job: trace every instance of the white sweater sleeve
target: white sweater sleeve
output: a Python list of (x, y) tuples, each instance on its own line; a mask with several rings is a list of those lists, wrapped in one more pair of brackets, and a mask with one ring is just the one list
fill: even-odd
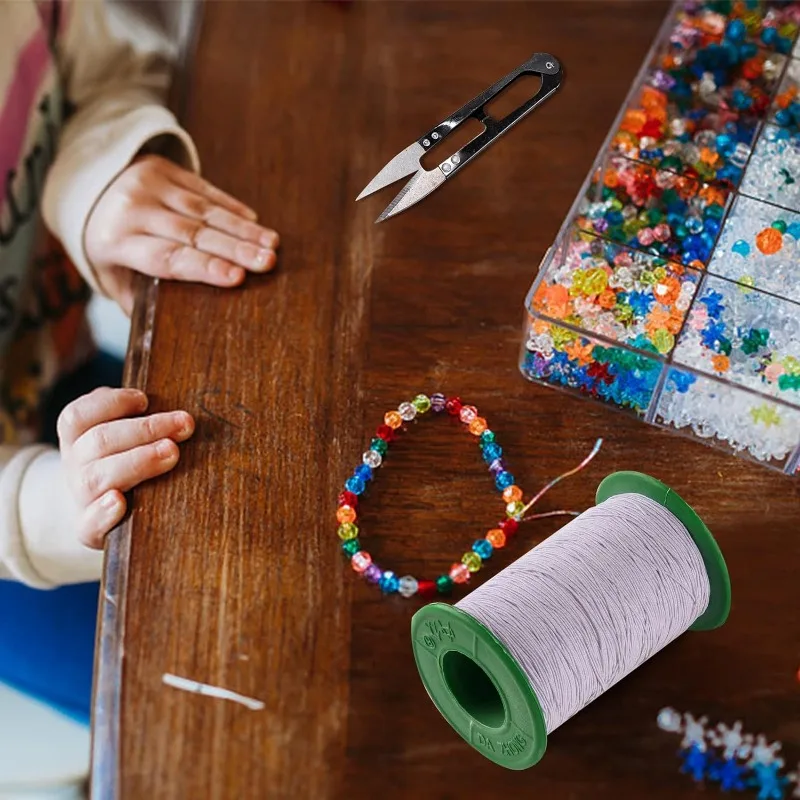
[(13, 579), (38, 588), (52, 588), (60, 585), (100, 580), (104, 553), (86, 548), (78, 541), (75, 533), (77, 509), (67, 486), (59, 454), (54, 448), (39, 445), (20, 448), (0, 445), (0, 556), (0, 579)]
[(46, 224), (62, 242), (72, 261), (95, 290), (101, 289), (84, 249), (84, 233), (89, 216), (102, 193), (148, 143), (164, 137), (173, 145), (169, 154), (185, 167), (199, 171), (199, 160), (191, 139), (164, 105), (170, 78), (170, 65), (178, 46), (122, 6), (98, 0), (81, 0), (70, 5), (71, 14), (61, 48), (68, 100), (77, 108), (62, 130), (57, 156), (46, 180), (43, 202), (43, 213)]

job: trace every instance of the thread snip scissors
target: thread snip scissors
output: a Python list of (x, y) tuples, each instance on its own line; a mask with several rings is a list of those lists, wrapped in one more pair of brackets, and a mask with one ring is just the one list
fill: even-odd
[[(452, 177), (498, 138), (555, 92), (561, 84), (562, 70), (558, 60), (546, 53), (536, 53), (531, 58), (476, 97), (391, 159), (377, 174), (357, 197), (358, 201), (413, 173), (413, 176), (375, 222), (380, 222), (401, 212), (420, 201)], [(486, 113), (485, 106), (515, 80), (525, 74), (540, 75), (541, 84), (536, 94), (500, 120), (495, 119)], [(447, 159), (430, 171), (422, 167), (421, 160), (425, 153), (441, 142), (469, 117), (483, 124), (484, 130)]]

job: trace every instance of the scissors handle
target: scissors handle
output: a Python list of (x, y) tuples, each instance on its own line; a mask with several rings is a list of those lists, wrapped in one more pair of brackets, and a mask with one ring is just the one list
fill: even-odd
[[(484, 124), (486, 129), (438, 166), (446, 176), (450, 177), (484, 149), (558, 89), (561, 83), (562, 71), (558, 60), (546, 53), (536, 53), (528, 60), (460, 108), (448, 118), (420, 138), (418, 142), (426, 151), (447, 137), (456, 127), (470, 117)], [(524, 74), (538, 74), (541, 78), (541, 85), (537, 93), (501, 120), (497, 120), (486, 113), (484, 107), (510, 84)]]

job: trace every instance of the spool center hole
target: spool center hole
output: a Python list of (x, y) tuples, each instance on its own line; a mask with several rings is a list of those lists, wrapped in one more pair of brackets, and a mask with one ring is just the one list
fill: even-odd
[(491, 728), (500, 728), (505, 720), (506, 714), (502, 698), (490, 677), (479, 664), (460, 652), (452, 650), (444, 654), (442, 661), (443, 676), (446, 684), (456, 700), (465, 712), (480, 723)]

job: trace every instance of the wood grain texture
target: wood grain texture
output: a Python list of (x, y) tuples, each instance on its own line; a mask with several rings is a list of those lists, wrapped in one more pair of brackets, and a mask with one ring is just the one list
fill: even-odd
[[(696, 788), (677, 771), (676, 740), (657, 731), (654, 717), (664, 704), (703, 713), (781, 738), (789, 761), (800, 756), (800, 696), (796, 683), (798, 613), (798, 483), (605, 409), (526, 382), (517, 370), (523, 298), (597, 151), (666, 10), (665, 3), (453, 3), (209, 3), (186, 112), (209, 178), (249, 203), (283, 236), (279, 270), (231, 293), (177, 284), (159, 286), (146, 387), (155, 410), (186, 407), (199, 423), (175, 474), (136, 491), (127, 561), (109, 560), (109, 572), (127, 568), (123, 659), (99, 672), (122, 686), (117, 792), (96, 772), (95, 797), (194, 798), (546, 797), (550, 800), (695, 797)], [(357, 580), (338, 553), (334, 520), (335, 497), (385, 410), (420, 391), (458, 393), (478, 406), (497, 432), (520, 484), (530, 491), (580, 460), (600, 434), (607, 445), (589, 470), (556, 489), (542, 508), (589, 506), (599, 479), (617, 469), (642, 469), (674, 486), (710, 524), (728, 560), (735, 595), (731, 619), (721, 631), (686, 635), (551, 736), (542, 764), (524, 773), (504, 772), (467, 747), (437, 713), (415, 673), (408, 624), (418, 603), (386, 598)], [(364, 544), (381, 563), (401, 573), (436, 576), (499, 516), (500, 505), (471, 441), (444, 420), (428, 420), (396, 446), (359, 512)], [(357, 205), (352, 200), (388, 158), (538, 49), (554, 53), (566, 68), (563, 89), (462, 173), (415, 208), (380, 226), (372, 222), (394, 195), (390, 189)], [(264, 700), (263, 712), (163, 686), (166, 671)], [(492, 565), (494, 573), (560, 524), (552, 520), (530, 525)], [(95, 730), (97, 748), (115, 747), (107, 718)]]

